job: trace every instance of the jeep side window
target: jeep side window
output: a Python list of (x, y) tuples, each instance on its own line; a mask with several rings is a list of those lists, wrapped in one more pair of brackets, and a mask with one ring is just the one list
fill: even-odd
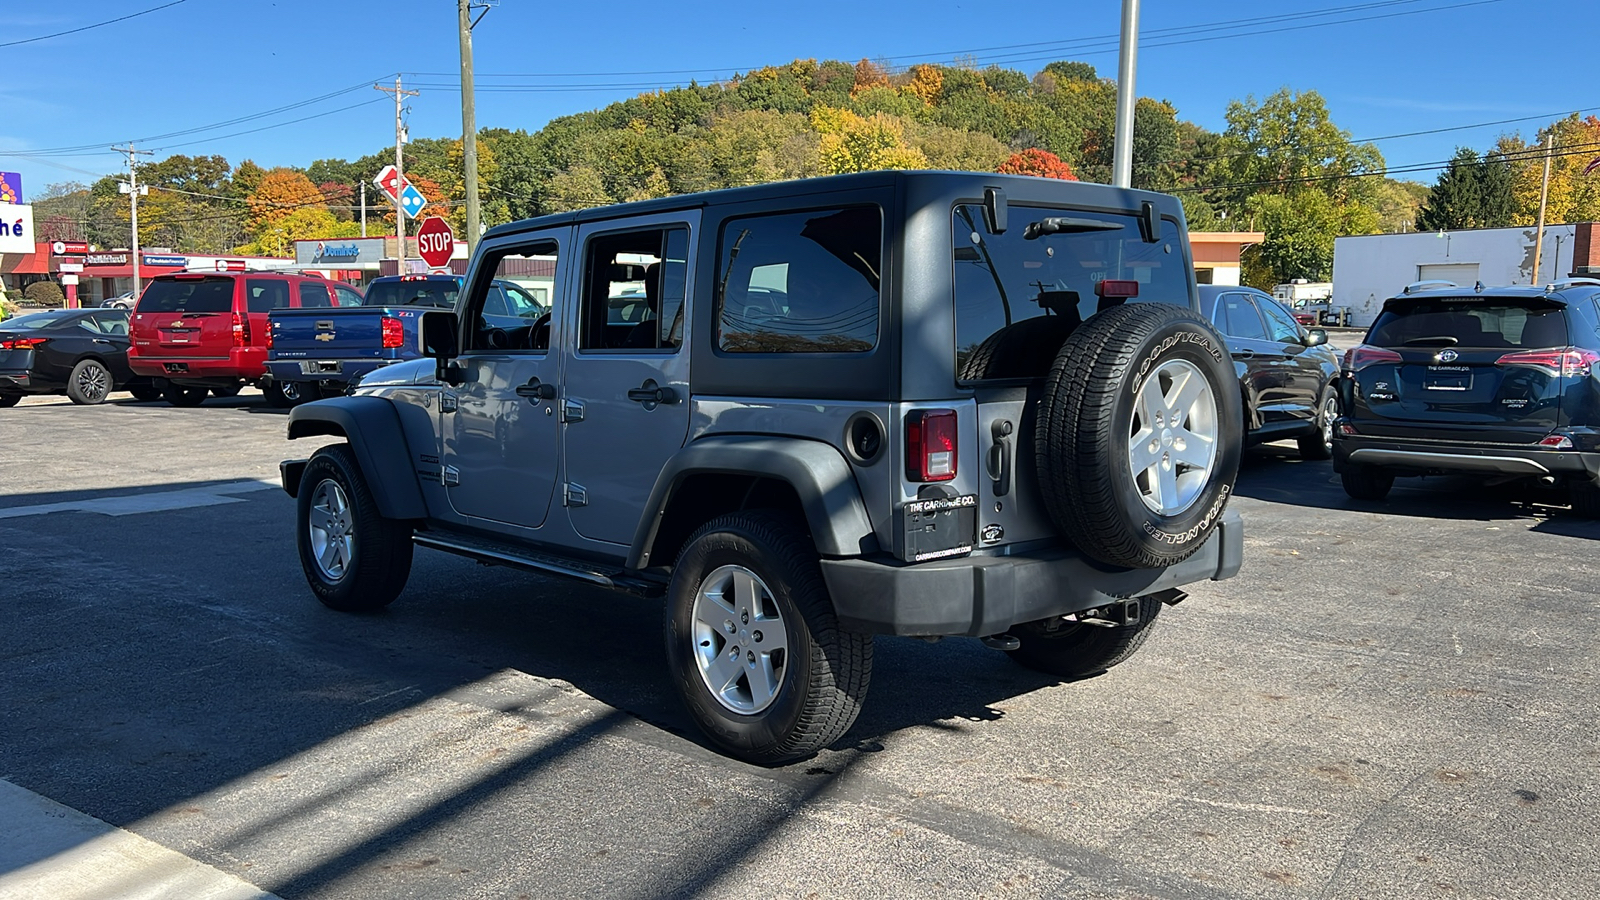
[(585, 351), (674, 351), (680, 346), (687, 261), (688, 231), (683, 226), (596, 236), (588, 244), (580, 313), (579, 349)]
[(494, 252), (485, 260), (485, 266), (494, 269), (492, 279), (478, 279), (464, 311), (463, 328), (467, 330), (467, 350), (497, 352), (541, 352), (548, 351), (551, 331), (551, 307), (528, 302), (523, 298), (552, 296), (558, 258), (558, 246), (555, 241), (543, 240)]
[(741, 353), (838, 353), (870, 351), (878, 341), (883, 232), (882, 215), (876, 206), (775, 214), (729, 219), (721, 226), (715, 315), (718, 346), (722, 351)]

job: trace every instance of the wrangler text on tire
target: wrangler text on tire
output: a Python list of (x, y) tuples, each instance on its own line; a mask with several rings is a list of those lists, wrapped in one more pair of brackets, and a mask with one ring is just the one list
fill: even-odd
[(777, 765), (808, 757), (841, 737), (855, 720), (870, 681), (872, 637), (840, 629), (819, 569), (817, 552), (801, 526), (775, 511), (746, 511), (718, 517), (695, 532), (678, 558), (669, 591), (665, 626), (670, 673), (693, 718), (713, 743), (734, 756), (762, 765)]

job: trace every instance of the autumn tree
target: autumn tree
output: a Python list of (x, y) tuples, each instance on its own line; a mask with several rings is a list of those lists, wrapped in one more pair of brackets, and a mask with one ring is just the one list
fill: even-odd
[(818, 151), (820, 169), (827, 174), (837, 174), (885, 169), (918, 169), (927, 167), (927, 159), (922, 153), (906, 145), (904, 125), (897, 119), (880, 113), (864, 118), (848, 110), (819, 107), (811, 111), (811, 125), (820, 135)]
[(1014, 154), (998, 167), (997, 171), (1002, 174), (1027, 175), (1073, 181), (1078, 180), (1071, 167), (1056, 155), (1047, 151), (1035, 148), (1031, 148)]
[(258, 231), (283, 219), (297, 209), (320, 208), (326, 211), (326, 200), (309, 178), (302, 172), (284, 167), (279, 167), (265, 173), (254, 190), (248, 195), (249, 219), (252, 229)]

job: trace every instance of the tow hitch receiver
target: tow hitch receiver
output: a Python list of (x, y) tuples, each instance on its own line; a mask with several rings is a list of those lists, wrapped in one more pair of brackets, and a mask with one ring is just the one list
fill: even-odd
[(1066, 617), (1070, 621), (1101, 627), (1124, 627), (1140, 624), (1140, 601), (1137, 597), (1118, 601), (1104, 606), (1088, 609)]

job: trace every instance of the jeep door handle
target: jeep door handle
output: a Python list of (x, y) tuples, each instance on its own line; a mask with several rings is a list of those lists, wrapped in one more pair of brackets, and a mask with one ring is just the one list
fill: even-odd
[(660, 386), (652, 379), (646, 381), (640, 388), (628, 390), (627, 396), (629, 400), (647, 404), (671, 404), (677, 401), (676, 392), (670, 387)]
[(541, 383), (537, 377), (532, 377), (526, 384), (518, 386), (515, 391), (519, 396), (526, 397), (536, 402), (555, 399), (558, 391), (554, 385)]
[(1233, 358), (1239, 360), (1248, 360), (1254, 358), (1255, 354), (1252, 350), (1237, 350), (1232, 353)]

